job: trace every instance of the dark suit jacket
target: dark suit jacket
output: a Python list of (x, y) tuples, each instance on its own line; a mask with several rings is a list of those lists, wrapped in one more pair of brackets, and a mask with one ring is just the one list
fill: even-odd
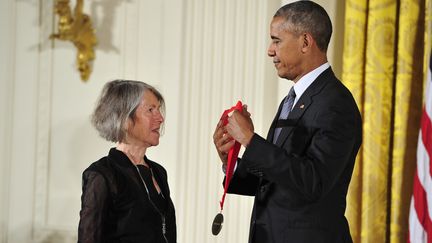
[(332, 70), (328, 68), (308, 87), (293, 108), (289, 115), (287, 120), (282, 123), (283, 128), (276, 144), (272, 144), (275, 129), (281, 106), (271, 127), (266, 140), (255, 133), (245, 151), (230, 184), (229, 193), (255, 196), (251, 221), (249, 243), (333, 243), (352, 242), (347, 221), (344, 215), (346, 206), (346, 196), (352, 173), (357, 153), (361, 143), (362, 133), (362, 123), (360, 113), (350, 92), (335, 76)]

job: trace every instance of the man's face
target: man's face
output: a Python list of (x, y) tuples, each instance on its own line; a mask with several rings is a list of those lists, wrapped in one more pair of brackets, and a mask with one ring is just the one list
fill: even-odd
[(272, 21), (270, 28), (270, 34), (272, 41), (268, 49), (268, 55), (273, 58), (273, 62), (278, 72), (278, 76), (290, 80), (297, 81), (297, 77), (301, 74), (302, 49), (303, 43), (301, 36), (296, 35), (288, 30), (286, 26), (284, 18), (280, 17), (275, 17)]

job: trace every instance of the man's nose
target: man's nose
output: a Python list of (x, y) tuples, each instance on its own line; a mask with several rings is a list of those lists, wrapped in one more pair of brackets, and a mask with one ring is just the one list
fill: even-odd
[(273, 45), (274, 44), (270, 44), (268, 48), (268, 53), (267, 51), (268, 56), (272, 57), (275, 56), (275, 53)]

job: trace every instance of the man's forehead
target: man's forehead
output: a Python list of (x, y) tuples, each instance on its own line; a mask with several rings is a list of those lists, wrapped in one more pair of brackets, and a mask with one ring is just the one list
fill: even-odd
[(280, 30), (278, 31), (285, 29), (287, 28), (285, 28), (288, 23), (286, 21), (283, 17), (276, 17), (274, 18), (273, 18), (270, 26), (272, 30)]
[(275, 25), (280, 24), (285, 22), (285, 19), (283, 17), (277, 16), (278, 17), (274, 17), (271, 22), (271, 25)]

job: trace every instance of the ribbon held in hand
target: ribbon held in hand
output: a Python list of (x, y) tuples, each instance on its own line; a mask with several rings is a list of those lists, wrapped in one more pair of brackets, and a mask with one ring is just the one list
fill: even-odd
[[(227, 190), (229, 186), (230, 181), (232, 177), (237, 160), (237, 159), (241, 145), (239, 142), (235, 141), (235, 143), (228, 153), (227, 163), (226, 176), (224, 188), (224, 193), (220, 202), (221, 211), (222, 211)], [(241, 101), (238, 101), (236, 105), (227, 110), (225, 110), (221, 117), (224, 126), (228, 124), (228, 115), (235, 110), (242, 112), (243, 107)]]
[[(225, 175), (226, 175), (225, 179), (224, 192), (220, 203), (221, 213), (217, 214), (213, 222), (212, 231), (213, 235), (217, 235), (220, 231), (222, 227), (223, 219), (222, 212), (226, 194), (232, 177), (241, 145), (239, 142), (235, 141), (235, 144), (230, 149), (228, 153), (227, 162), (227, 166)], [(243, 107), (242, 102), (238, 101), (236, 105), (224, 111), (220, 119), (225, 127), (228, 123), (228, 118), (230, 113), (236, 110), (242, 113)]]

